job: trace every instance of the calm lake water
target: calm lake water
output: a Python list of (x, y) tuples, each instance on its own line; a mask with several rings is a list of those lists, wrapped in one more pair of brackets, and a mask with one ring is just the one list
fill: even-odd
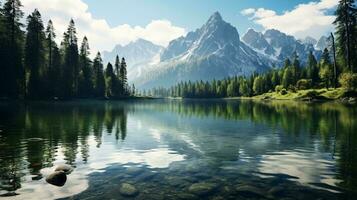
[[(0, 102), (0, 196), (5, 199), (127, 199), (121, 188), (124, 184), (130, 184), (135, 191), (130, 198), (135, 199), (304, 199), (357, 199), (357, 107), (333, 103), (308, 104), (295, 102), (256, 102), (248, 101), (149, 100), (130, 102), (109, 102), (97, 101), (17, 104)], [(57, 166), (65, 163), (73, 166), (74, 170), (67, 178), (66, 184), (61, 188), (46, 183), (45, 177), (52, 173)]]

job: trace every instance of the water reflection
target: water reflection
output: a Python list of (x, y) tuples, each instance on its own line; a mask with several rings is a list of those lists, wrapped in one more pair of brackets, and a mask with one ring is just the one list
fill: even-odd
[[(321, 189), (327, 192), (344, 194), (343, 198), (352, 197), (357, 188), (357, 136), (356, 107), (332, 103), (308, 104), (293, 102), (214, 101), (173, 101), (159, 100), (127, 103), (123, 102), (103, 102), (97, 101), (57, 103), (31, 103), (26, 105), (6, 103), (0, 104), (0, 195), (5, 196), (19, 194), (15, 198), (22, 199), (23, 195), (30, 194), (35, 199), (50, 199), (66, 197), (83, 192), (78, 198), (89, 196), (100, 197), (104, 195), (119, 195), (115, 188), (123, 181), (134, 183), (142, 190), (138, 198), (144, 198), (145, 191), (161, 190), (163, 196), (168, 195), (158, 182), (167, 183), (167, 193), (180, 185), (177, 195), (190, 194), (190, 185), (204, 181), (219, 183), (210, 195), (228, 198), (240, 195), (226, 189), (258, 181), (262, 182), (261, 190), (274, 187), (274, 180), (278, 180), (296, 188), (301, 187), (305, 190), (314, 189), (318, 197)], [(58, 188), (46, 184), (43, 177), (54, 171), (55, 166), (63, 162), (76, 168), (63, 188)], [(105, 194), (92, 188), (102, 182), (106, 182)], [(185, 196), (193, 198), (198, 196)]]

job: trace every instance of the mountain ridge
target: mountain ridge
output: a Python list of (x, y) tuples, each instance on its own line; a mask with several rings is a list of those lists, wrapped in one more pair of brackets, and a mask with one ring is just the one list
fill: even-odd
[(191, 80), (192, 81), (201, 80), (205, 81), (224, 78), (237, 75), (244, 75), (256, 72), (262, 72), (268, 70), (272, 64), (271, 60), (253, 50), (242, 42), (241, 42), (239, 34), (236, 28), (223, 20), (222, 16), (216, 11), (202, 27), (193, 31), (188, 33), (185, 37), (181, 37), (175, 40), (171, 41), (168, 47), (164, 49), (161, 55), (159, 64), (145, 70), (146, 76), (141, 76), (133, 81), (138, 87), (145, 88), (164, 86), (169, 87), (179, 82)]

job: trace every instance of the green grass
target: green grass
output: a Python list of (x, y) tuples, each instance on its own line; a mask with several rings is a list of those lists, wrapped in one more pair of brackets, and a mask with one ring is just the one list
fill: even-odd
[(289, 91), (287, 91), (287, 94), (283, 95), (279, 92), (274, 92), (262, 94), (263, 95), (254, 96), (253, 99), (265, 99), (286, 100), (336, 100), (342, 98), (340, 97), (344, 97), (347, 91), (345, 89), (341, 88), (334, 89), (330, 88), (332, 89), (317, 89), (299, 90), (295, 92)]

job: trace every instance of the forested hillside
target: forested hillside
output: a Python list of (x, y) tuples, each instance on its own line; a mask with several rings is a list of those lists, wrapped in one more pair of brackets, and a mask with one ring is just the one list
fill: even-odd
[(42, 21), (40, 12), (36, 9), (26, 19), (26, 24), (22, 23), (24, 16), (22, 9), (22, 5), (20, 0), (7, 0), (0, 7), (0, 58), (1, 62), (0, 71), (0, 98), (11, 99), (58, 99), (81, 98), (119, 98), (133, 95), (134, 87), (129, 87), (127, 81), (126, 61), (124, 57), (120, 60), (117, 55), (114, 66), (110, 62), (105, 69), (100, 53), (98, 52), (93, 61), (90, 58), (90, 50), (88, 38), (84, 37), (79, 47), (77, 33), (74, 20), (70, 20), (67, 30), (63, 35), (62, 41), (59, 46), (55, 41), (56, 36), (55, 29), (51, 20), (49, 20), (46, 27)]

